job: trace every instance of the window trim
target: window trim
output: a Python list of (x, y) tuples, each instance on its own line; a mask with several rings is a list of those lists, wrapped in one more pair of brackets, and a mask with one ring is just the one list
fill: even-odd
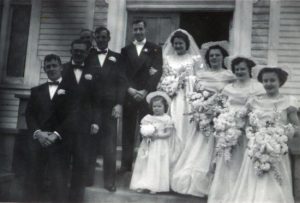
[[(3, 0), (3, 6), (2, 19), (0, 41), (0, 83), (3, 84), (21, 86), (25, 85), (28, 86), (32, 86), (37, 85), (39, 81), (40, 67), (40, 62), (37, 56), (38, 45), (40, 24), (41, 0), (31, 0), (31, 2), (16, 2), (13, 0)], [(11, 19), (11, 5), (25, 5), (31, 4), (31, 13), (30, 18), (28, 39), (27, 44), (26, 59), (25, 64), (24, 77), (10, 77), (6, 76), (6, 65), (7, 61), (9, 44), (11, 27), (11, 23), (9, 22)]]

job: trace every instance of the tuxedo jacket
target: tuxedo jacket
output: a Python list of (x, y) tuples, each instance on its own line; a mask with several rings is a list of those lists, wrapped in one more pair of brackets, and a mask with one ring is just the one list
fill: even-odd
[[(47, 131), (51, 131), (52, 132), (57, 128), (59, 124), (56, 121), (55, 115), (56, 109), (54, 108), (60, 107), (59, 103), (61, 103), (64, 98), (60, 97), (57, 94), (57, 90), (53, 97), (51, 101), (50, 97), (49, 88), (48, 82), (43, 84), (38, 86), (31, 89), (31, 94), (26, 108), (25, 115), (28, 128), (32, 134), (37, 130)], [(62, 84), (59, 84), (57, 89), (59, 89), (61, 85)]]
[(74, 66), (69, 62), (64, 64), (63, 65), (63, 79), (57, 92), (59, 97), (64, 97), (63, 102), (56, 103), (55, 113), (56, 121), (60, 123), (60, 127), (56, 130), (60, 133), (73, 134), (80, 134), (85, 135), (89, 133), (91, 124), (95, 123), (96, 124), (100, 125), (101, 115), (99, 110), (97, 110), (97, 102), (94, 85), (93, 84), (94, 80), (92, 76), (92, 72), (90, 68), (86, 65), (82, 68), (82, 74), (78, 84), (74, 72)]
[[(146, 41), (146, 42), (139, 56), (138, 56), (137, 52), (136, 47), (133, 43), (121, 49), (121, 54), (124, 59), (127, 79), (126, 87), (132, 87), (139, 90), (145, 89), (149, 92), (156, 90), (156, 87), (159, 81), (162, 74), (162, 54), (161, 47), (153, 43)], [(151, 76), (149, 73), (150, 66), (157, 70), (156, 74)]]
[(88, 65), (92, 70), (97, 95), (97, 99), (101, 101), (100, 104), (106, 106), (108, 105), (111, 106), (118, 104), (122, 105), (125, 95), (126, 75), (125, 77), (123, 62), (120, 54), (117, 53), (110, 50), (108, 50), (106, 57), (102, 66), (99, 61), (97, 52), (95, 51), (90, 53), (86, 61)]

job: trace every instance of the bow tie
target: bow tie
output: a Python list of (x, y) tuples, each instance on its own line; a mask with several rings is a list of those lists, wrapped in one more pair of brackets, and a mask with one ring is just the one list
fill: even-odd
[(73, 69), (78, 69), (82, 70), (83, 69), (83, 65), (78, 65), (74, 64), (73, 67)]
[(105, 48), (104, 50), (101, 50), (97, 51), (97, 54), (106, 54), (108, 52)]
[(48, 84), (49, 86), (54, 85), (59, 85), (59, 81), (48, 81)]

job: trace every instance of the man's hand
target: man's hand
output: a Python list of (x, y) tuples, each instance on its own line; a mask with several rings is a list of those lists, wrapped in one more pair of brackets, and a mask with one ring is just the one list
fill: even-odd
[(91, 125), (90, 134), (92, 134), (93, 135), (98, 133), (99, 129), (99, 126), (97, 124), (93, 124)]
[(150, 67), (149, 72), (150, 76), (154, 76), (152, 75), (156, 74), (157, 70), (153, 67)]
[(112, 111), (112, 116), (116, 118), (116, 119), (121, 118), (122, 114), (122, 106), (119, 104), (118, 104), (115, 106), (114, 107)]
[(35, 135), (38, 140), (42, 146), (43, 147), (47, 147), (51, 145), (54, 141), (51, 140), (48, 135), (52, 133), (51, 132), (39, 131), (35, 133), (37, 134)]
[(137, 91), (137, 90), (131, 87), (129, 87), (128, 90), (127, 90), (130, 95), (134, 97), (136, 95)]

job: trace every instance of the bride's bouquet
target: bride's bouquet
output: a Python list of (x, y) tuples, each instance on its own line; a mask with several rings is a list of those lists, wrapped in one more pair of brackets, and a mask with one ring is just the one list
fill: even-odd
[(213, 123), (213, 119), (225, 108), (225, 98), (221, 95), (213, 91), (208, 90), (203, 87), (205, 86), (198, 85), (197, 89), (196, 87), (196, 92), (192, 92), (188, 94), (187, 99), (189, 103), (191, 106), (192, 111), (186, 114), (191, 116), (191, 117), (190, 121), (195, 123), (196, 127), (197, 130), (201, 132), (205, 136), (210, 136), (214, 131)]
[(214, 135), (216, 138), (216, 155), (219, 157), (223, 157), (226, 161), (230, 161), (232, 156), (232, 149), (238, 144), (238, 140), (241, 135), (242, 135), (244, 127), (245, 127), (247, 115), (248, 111), (246, 107), (242, 107), (242, 108), (231, 110), (228, 109), (230, 108), (224, 108), (223, 112), (217, 117), (214, 118), (214, 126), (215, 130)]
[(193, 65), (188, 63), (187, 64), (183, 64), (179, 71), (177, 72), (171, 69), (167, 63), (164, 67), (164, 70), (160, 82), (158, 85), (157, 90), (159, 90), (165, 92), (172, 98), (176, 96), (178, 91), (186, 87), (189, 89), (192, 89), (194, 81), (195, 75), (194, 77), (192, 73)]
[(263, 117), (263, 112), (255, 111), (249, 114), (249, 127), (246, 128), (246, 135), (249, 140), (248, 145), (248, 156), (252, 159), (255, 171), (258, 176), (260, 176), (266, 173), (273, 172), (276, 179), (281, 185), (282, 181), (282, 177), (277, 167), (277, 163), (281, 161), (282, 155), (288, 153), (288, 147), (287, 143), (289, 135), (293, 134), (294, 130), (292, 125), (290, 124), (285, 125), (280, 122), (279, 123), (280, 115), (277, 111), (264, 122), (259, 119)]

